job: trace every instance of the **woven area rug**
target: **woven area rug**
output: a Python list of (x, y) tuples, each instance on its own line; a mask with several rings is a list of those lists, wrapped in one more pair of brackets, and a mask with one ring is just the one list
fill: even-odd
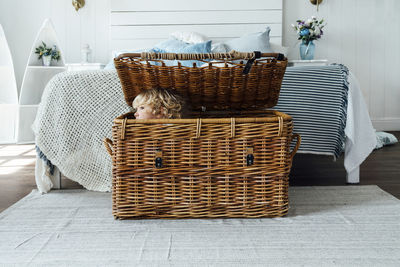
[(60, 190), (41, 195), (36, 190), (14, 205), (0, 214), (0, 265), (65, 266), (210, 266), (400, 266), (400, 201), (376, 186), (332, 186), (328, 187), (290, 187), (290, 212), (286, 217), (270, 219), (196, 219), (174, 220), (114, 220), (111, 214), (111, 194), (79, 190)]

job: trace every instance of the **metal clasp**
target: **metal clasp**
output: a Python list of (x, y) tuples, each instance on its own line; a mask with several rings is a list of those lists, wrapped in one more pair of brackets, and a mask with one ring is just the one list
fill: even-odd
[(155, 158), (155, 167), (157, 168), (161, 168), (163, 167), (162, 160), (162, 151), (161, 149), (157, 149), (156, 151)]
[(253, 151), (253, 147), (247, 147), (246, 154), (247, 154), (246, 159), (247, 166), (250, 166), (254, 164), (254, 158)]

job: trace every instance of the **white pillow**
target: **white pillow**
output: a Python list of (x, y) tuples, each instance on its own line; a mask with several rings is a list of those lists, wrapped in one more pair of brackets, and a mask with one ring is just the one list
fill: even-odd
[(228, 52), (227, 49), (226, 45), (223, 43), (215, 43), (217, 44), (212, 44), (211, 47), (211, 52), (214, 53), (223, 53)]
[(132, 50), (127, 49), (123, 50), (113, 50), (111, 53), (111, 58), (109, 62), (108, 62), (104, 68), (105, 70), (114, 69), (115, 69), (114, 62), (114, 58), (115, 58), (121, 54), (126, 53), (139, 53), (143, 51), (144, 52), (149, 51), (149, 49), (138, 49)]
[(271, 53), (272, 51), (270, 44), (270, 39), (269, 35), (270, 31), (270, 27), (266, 27), (263, 32), (258, 32), (246, 34), (239, 38), (236, 38), (226, 41), (225, 44), (227, 47), (228, 51), (235, 50), (241, 52), (248, 52), (259, 51), (263, 53)]
[(172, 33), (171, 32), (170, 36), (178, 40), (191, 44), (202, 43), (208, 40), (209, 39), (205, 36), (196, 32), (183, 32), (177, 31)]
[(275, 53), (280, 53), (285, 55), (286, 58), (288, 56), (289, 48), (290, 47), (285, 47), (280, 45), (280, 44), (272, 42), (270, 42), (270, 46), (272, 51)]

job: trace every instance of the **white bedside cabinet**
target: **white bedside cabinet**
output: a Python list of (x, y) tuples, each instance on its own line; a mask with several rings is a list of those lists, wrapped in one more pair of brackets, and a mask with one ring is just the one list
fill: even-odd
[(320, 59), (316, 60), (290, 60), (288, 61), (288, 65), (289, 67), (300, 66), (323, 66), (328, 65), (328, 60), (326, 59)]
[[(53, 76), (66, 70), (64, 56), (53, 25), (50, 19), (45, 19), (42, 26), (39, 31), (33, 44), (25, 70), (21, 86), (18, 105), (18, 112), (16, 126), (16, 142), (19, 144), (35, 143), (35, 137), (31, 127), (35, 119), (38, 108), (41, 101), (42, 94), (47, 84)], [(44, 66), (41, 59), (39, 60), (38, 56), (35, 52), (37, 47), (42, 44), (43, 41), (50, 47), (56, 45), (62, 57), (57, 61), (52, 61), (50, 66)], [(0, 83), (4, 82), (2, 79)]]
[(66, 64), (67, 70), (70, 71), (74, 71), (91, 70), (98, 70), (103, 69), (105, 65), (101, 63), (69, 63), (71, 64)]

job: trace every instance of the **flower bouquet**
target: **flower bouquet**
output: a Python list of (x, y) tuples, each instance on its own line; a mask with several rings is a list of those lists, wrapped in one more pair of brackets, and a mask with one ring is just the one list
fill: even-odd
[(41, 45), (36, 48), (35, 53), (39, 55), (38, 58), (43, 60), (43, 65), (46, 66), (50, 66), (51, 60), (56, 60), (58, 61), (61, 57), (60, 52), (55, 45), (51, 48), (46, 46), (46, 42), (45, 44), (42, 40), (42, 45)]
[(304, 20), (297, 20), (297, 25), (292, 24), (292, 26), (296, 31), (298, 35), (298, 40), (301, 40), (302, 42), (300, 46), (300, 54), (302, 59), (312, 59), (315, 47), (312, 41), (319, 39), (324, 34), (322, 29), (326, 26), (326, 22), (324, 25), (324, 19), (318, 20), (314, 15), (310, 19)]

